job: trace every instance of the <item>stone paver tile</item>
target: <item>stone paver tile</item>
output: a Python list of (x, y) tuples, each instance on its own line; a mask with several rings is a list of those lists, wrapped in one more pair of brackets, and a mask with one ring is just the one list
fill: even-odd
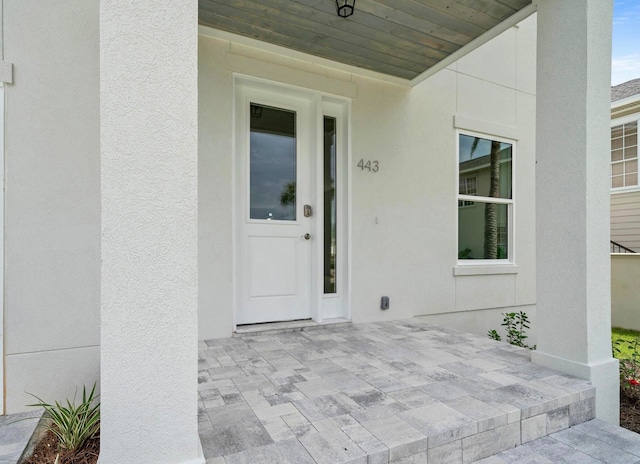
[(342, 431), (367, 454), (368, 457), (367, 464), (387, 464), (389, 461), (389, 448), (381, 442), (361, 425), (356, 423), (356, 424), (346, 426), (342, 428)]
[(258, 447), (231, 455), (225, 456), (226, 464), (316, 464), (316, 462), (309, 454), (302, 444), (296, 439), (292, 439), (265, 446)]
[(361, 448), (339, 429), (335, 429), (313, 434), (309, 434), (298, 439), (318, 464), (340, 464), (344, 463), (355, 464), (367, 464), (367, 456)]
[(542, 437), (542, 438), (532, 441), (521, 447), (530, 450), (554, 463), (579, 464), (601, 464), (601, 461), (593, 458), (581, 452), (550, 437)]
[(346, 426), (358, 424), (357, 420), (350, 415), (346, 414), (347, 415), (336, 416), (316, 421), (312, 423), (313, 427), (320, 432), (332, 429), (341, 428)]
[(562, 407), (555, 410), (550, 411), (546, 413), (546, 433), (551, 434), (569, 428), (569, 405)]
[(330, 417), (347, 414), (351, 413), (362, 408), (347, 396), (341, 393), (329, 395), (294, 402), (295, 407), (310, 421), (313, 422)]
[(547, 419), (546, 414), (542, 414), (524, 419), (521, 422), (521, 439), (523, 444), (547, 435)]
[(296, 413), (288, 414), (281, 417), (289, 427), (296, 437), (300, 438), (301, 437), (311, 433), (316, 433), (317, 431), (309, 421), (299, 412), (294, 412)]
[(429, 395), (441, 401), (451, 400), (456, 398), (468, 396), (470, 392), (468, 388), (466, 388), (461, 384), (453, 379), (448, 381), (440, 381), (428, 384), (420, 387), (423, 390)]
[(473, 397), (469, 396), (465, 396), (443, 402), (448, 406), (478, 422), (478, 432), (481, 432), (503, 426), (508, 424), (508, 413), (496, 408)]
[(233, 381), (236, 387), (240, 392), (256, 390), (266, 388), (273, 386), (273, 384), (265, 375), (259, 374), (257, 375), (253, 375), (242, 377), (237, 377), (233, 379)]
[(282, 416), (299, 412), (294, 405), (290, 403), (284, 403), (282, 404), (256, 409), (253, 410), (258, 419), (262, 420), (274, 417)]
[(259, 390), (254, 390), (250, 391), (245, 391), (241, 393), (246, 403), (253, 409), (260, 409), (267, 408), (272, 405), (267, 401)]
[(569, 427), (573, 426), (590, 420), (595, 418), (595, 396), (569, 405)]
[[(319, 378), (298, 383), (294, 383), (295, 387), (300, 391), (308, 398), (316, 398), (340, 392), (339, 389), (317, 375), (318, 374), (312, 373)], [(306, 377), (307, 373), (302, 373), (301, 376)]]
[(599, 419), (597, 419), (574, 426), (573, 429), (591, 436), (610, 445), (621, 449), (637, 456), (640, 456), (640, 435), (626, 429), (609, 424)]
[(390, 461), (402, 458), (425, 451), (427, 448), (427, 437), (418, 431), (406, 422), (396, 416), (391, 416), (381, 419), (373, 420), (362, 423), (362, 426), (389, 448), (389, 457)]
[(306, 396), (292, 384), (286, 384), (261, 390), (266, 399), (271, 405), (275, 405), (297, 401), (306, 399)]
[(361, 423), (368, 421), (375, 420), (390, 416), (397, 415), (409, 409), (400, 403), (395, 402), (388, 404), (383, 404), (370, 406), (369, 408), (354, 411), (350, 413), (352, 417)]
[(462, 440), (457, 440), (435, 447), (428, 449), (428, 456), (427, 463), (450, 464), (458, 464), (462, 463), (463, 456), (462, 453)]
[(494, 454), (493, 449), (493, 431), (482, 432), (468, 437), (462, 438), (462, 446), (463, 462), (464, 464), (471, 463), (490, 456)]
[(423, 407), (406, 411), (399, 415), (402, 419), (410, 424), (429, 438), (429, 447), (436, 447), (448, 442), (466, 437), (471, 435), (477, 433), (477, 423), (470, 418), (441, 403), (434, 403)]
[(372, 406), (396, 403), (394, 399), (379, 390), (372, 387), (368, 387), (364, 389), (343, 391), (346, 395), (363, 408), (368, 408)]
[(422, 388), (413, 387), (388, 393), (388, 395), (398, 402), (404, 405), (408, 408), (416, 408), (437, 402), (436, 399), (426, 393)]
[(377, 376), (373, 377), (369, 376), (365, 379), (367, 383), (379, 390), (386, 393), (405, 389), (410, 387), (410, 385), (401, 380), (389, 375), (384, 375), (382, 376)]
[(251, 409), (244, 403), (233, 404), (221, 406), (209, 411), (209, 416), (211, 423), (211, 428), (207, 428), (200, 433), (204, 453), (206, 458), (236, 453), (257, 446), (267, 445), (273, 442), (268, 433)]
[(199, 394), (205, 409), (210, 409), (215, 408), (221, 406), (225, 404), (225, 402), (220, 393), (219, 390), (214, 388), (215, 389), (199, 391)]
[(626, 464), (638, 461), (638, 456), (630, 453), (601, 441), (595, 439), (589, 435), (580, 432), (573, 429), (566, 429), (553, 435), (553, 439), (565, 444), (600, 461), (610, 464)]
[(422, 452), (409, 456), (395, 460), (389, 462), (389, 464), (426, 464), (428, 457), (427, 451), (422, 451)]
[(272, 438), (274, 442), (277, 442), (296, 438), (296, 436), (291, 430), (281, 417), (275, 416), (277, 417), (272, 417), (261, 420), (262, 424)]

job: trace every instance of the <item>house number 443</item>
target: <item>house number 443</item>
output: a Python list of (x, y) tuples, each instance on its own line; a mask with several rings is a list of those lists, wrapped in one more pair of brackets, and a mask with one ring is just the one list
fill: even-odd
[(379, 171), (379, 162), (376, 160), (368, 160), (360, 159), (357, 165), (360, 169), (364, 171), (365, 170), (375, 173)]

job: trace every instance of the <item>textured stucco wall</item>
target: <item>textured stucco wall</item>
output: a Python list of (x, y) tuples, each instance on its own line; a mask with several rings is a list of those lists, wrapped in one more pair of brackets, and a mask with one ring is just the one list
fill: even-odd
[[(199, 45), (199, 156), (200, 338), (230, 337), (232, 330), (232, 300), (233, 255), (228, 244), (232, 237), (233, 211), (231, 207), (233, 154), (232, 150), (233, 72), (249, 75), (351, 98), (351, 187), (352, 191), (351, 298), (352, 319), (356, 322), (404, 318), (416, 315), (449, 314), (445, 321), (468, 328), (468, 311), (489, 310), (490, 326), (500, 325), (500, 313), (510, 308), (522, 308), (535, 318), (535, 223), (534, 208), (535, 76), (536, 20), (534, 15), (454, 64), (411, 89), (329, 69), (222, 40), (201, 35)], [(516, 249), (517, 273), (491, 276), (452, 276), (456, 260), (456, 190), (457, 162), (454, 114), (506, 128), (518, 138), (516, 157)], [(359, 158), (378, 160), (382, 169), (375, 175), (355, 168)], [(383, 312), (378, 308), (381, 295), (391, 296), (391, 309)], [(225, 240), (215, 241), (216, 233), (222, 233)]]
[(156, 464), (197, 463), (199, 454), (197, 423), (197, 8), (197, 0), (172, 3), (163, 7), (153, 0), (114, 0), (100, 3), (100, 96), (102, 219), (101, 371), (102, 375), (101, 464), (121, 464), (127, 462)]
[(611, 306), (612, 326), (617, 327), (636, 330), (640, 330), (640, 287), (637, 282), (640, 282), (640, 254), (627, 253), (611, 255), (611, 298), (612, 296)]
[(617, 362), (611, 358), (611, 343), (609, 227), (610, 169), (608, 155), (610, 148), (610, 74), (612, 1), (561, 0), (539, 0), (538, 7), (537, 167), (536, 171), (538, 294), (537, 306), (539, 331), (538, 350), (532, 356), (536, 362), (591, 379), (598, 392), (596, 415), (615, 424), (618, 419), (618, 389)]
[(5, 332), (6, 404), (8, 413), (24, 410), (33, 400), (25, 391), (40, 395), (49, 402), (74, 396), (75, 389), (99, 381), (100, 216), (98, 0), (43, 1), (37, 0), (3, 0), (4, 58), (14, 64), (14, 83), (6, 85), (5, 150), (6, 183), (5, 202), (6, 239), (5, 284)]

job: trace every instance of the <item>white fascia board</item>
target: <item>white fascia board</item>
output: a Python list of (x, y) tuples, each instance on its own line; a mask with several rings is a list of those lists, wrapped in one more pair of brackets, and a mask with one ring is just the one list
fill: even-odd
[(484, 33), (431, 67), (410, 81), (412, 87), (416, 85), (450, 65), (464, 56), (475, 50), (507, 30), (515, 26), (520, 22), (530, 16), (537, 11), (537, 5), (534, 3), (522, 9)]
[(620, 107), (633, 104), (636, 103), (640, 104), (640, 93), (618, 100), (614, 101), (611, 103), (611, 107), (612, 111), (617, 109)]

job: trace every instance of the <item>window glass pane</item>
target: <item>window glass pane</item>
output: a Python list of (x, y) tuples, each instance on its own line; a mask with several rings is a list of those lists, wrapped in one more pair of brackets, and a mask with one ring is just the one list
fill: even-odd
[(624, 141), (625, 148), (626, 147), (637, 146), (637, 134), (631, 134), (633, 135), (629, 135), (625, 136)]
[(612, 164), (612, 175), (620, 175), (624, 174), (624, 163), (614, 163), (616, 164)]
[(625, 186), (633, 186), (637, 185), (638, 176), (637, 173), (633, 173), (635, 174), (627, 174), (623, 177), (625, 177)]
[(618, 126), (611, 128), (611, 137), (614, 138), (618, 137), (622, 137), (623, 133), (623, 126)]
[(619, 138), (612, 139), (611, 144), (611, 149), (614, 150), (623, 148), (623, 138), (621, 137)]
[(459, 144), (459, 163), (460, 185), (463, 185), (466, 178), (475, 178), (475, 193), (467, 193), (467, 194), (487, 197), (512, 198), (512, 144), (500, 142), (482, 138), (464, 135), (460, 135)]
[(637, 172), (637, 160), (631, 160), (633, 161), (628, 161), (624, 163), (625, 167), (625, 172), (626, 174), (635, 173)]
[(633, 123), (628, 123), (624, 125), (624, 134), (626, 135), (633, 134), (637, 134), (637, 122), (631, 122)]
[(625, 159), (629, 159), (636, 158), (637, 156), (637, 146), (633, 146), (635, 147), (631, 147), (625, 148), (624, 153), (624, 157)]
[(336, 119), (325, 116), (324, 121), (324, 232), (324, 294), (331, 294), (337, 293), (336, 282), (336, 252), (337, 242), (336, 227), (337, 223), (336, 194)]
[(612, 188), (616, 188), (623, 187), (623, 176), (616, 176), (612, 177)]
[(612, 151), (611, 156), (611, 160), (614, 161), (619, 161), (623, 159), (623, 151), (622, 149), (620, 150), (616, 150)]
[(458, 258), (467, 260), (474, 259), (508, 259), (508, 205), (476, 202), (476, 208), (470, 208), (458, 207)]
[(250, 219), (281, 220), (296, 220), (296, 116), (294, 112), (251, 103), (250, 108)]

